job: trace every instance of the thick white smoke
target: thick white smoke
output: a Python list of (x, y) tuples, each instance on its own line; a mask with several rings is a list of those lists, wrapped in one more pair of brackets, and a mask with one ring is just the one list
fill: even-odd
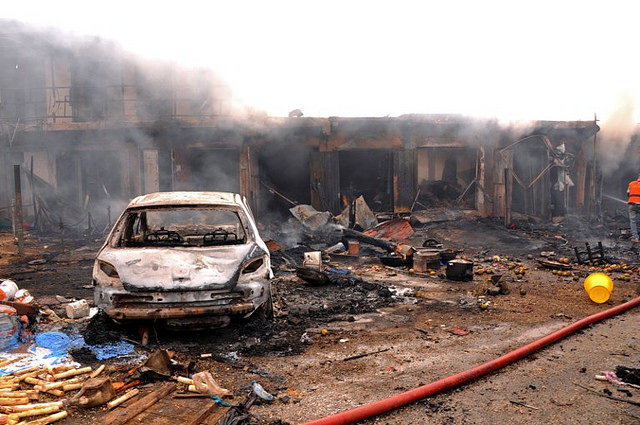
[(623, 160), (628, 146), (631, 141), (633, 134), (638, 130), (637, 115), (638, 110), (633, 98), (630, 94), (626, 93), (621, 95), (617, 106), (600, 124), (601, 130), (598, 136), (598, 153), (601, 166), (605, 175), (615, 172)]

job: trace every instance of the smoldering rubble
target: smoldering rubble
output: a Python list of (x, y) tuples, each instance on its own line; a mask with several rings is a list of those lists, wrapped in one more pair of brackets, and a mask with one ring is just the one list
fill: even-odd
[[(0, 36), (0, 161), (0, 382), (0, 419), (7, 423), (32, 422), (279, 424), (306, 422), (399, 394), (483, 363), (588, 316), (633, 309), (640, 293), (639, 245), (632, 243), (624, 191), (637, 170), (637, 135), (620, 141), (626, 152), (612, 165), (597, 121), (533, 121), (508, 124), (456, 115), (406, 115), (395, 117), (308, 117), (298, 109), (283, 119), (241, 107), (214, 74), (135, 58), (103, 40), (68, 39), (8, 22)], [(450, 392), (425, 396), (385, 417), (392, 423), (420, 423), (425, 417), (444, 423), (518, 421), (537, 423), (605, 420), (634, 416), (637, 381), (636, 310), (585, 329), (490, 377)], [(93, 297), (117, 293), (117, 301), (141, 314), (135, 317), (109, 316), (109, 302)], [(167, 324), (168, 310), (183, 326)], [(202, 313), (221, 313), (214, 321)]]

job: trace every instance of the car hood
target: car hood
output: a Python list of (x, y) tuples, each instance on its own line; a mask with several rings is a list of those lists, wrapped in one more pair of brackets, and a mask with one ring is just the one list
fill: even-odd
[(97, 259), (107, 262), (114, 266), (125, 289), (132, 291), (166, 291), (232, 289), (237, 282), (243, 263), (247, 260), (264, 254), (263, 250), (255, 243), (219, 247), (169, 248), (117, 248), (105, 247), (99, 254)]

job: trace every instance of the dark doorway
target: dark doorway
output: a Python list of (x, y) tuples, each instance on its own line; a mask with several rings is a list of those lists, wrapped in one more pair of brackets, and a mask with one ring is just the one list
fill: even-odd
[(62, 152), (56, 155), (56, 190), (59, 197), (68, 201), (73, 201), (74, 205), (79, 205), (80, 201), (80, 191), (79, 186), (81, 182), (79, 178), (79, 161), (77, 152)]
[(277, 212), (286, 217), (290, 216), (288, 209), (294, 206), (279, 195), (272, 193), (269, 188), (275, 190), (287, 198), (300, 204), (310, 204), (310, 148), (304, 144), (282, 143), (273, 143), (262, 145), (259, 151), (258, 162), (260, 173), (260, 180), (261, 212), (268, 213)]
[(104, 200), (115, 199), (119, 199), (123, 197), (123, 190), (122, 172), (117, 170), (122, 170), (125, 168), (120, 153), (111, 151), (87, 151), (81, 153), (82, 182), (84, 186), (83, 203), (87, 197), (89, 202), (96, 203)]
[(339, 156), (340, 190), (343, 200), (348, 202), (362, 195), (372, 210), (379, 212), (393, 211), (393, 186), (392, 182), (393, 164), (393, 156), (392, 151), (340, 151)]

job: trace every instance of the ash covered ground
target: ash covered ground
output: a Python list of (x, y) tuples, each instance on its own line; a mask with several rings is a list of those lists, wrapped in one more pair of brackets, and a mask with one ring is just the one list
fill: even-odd
[[(386, 268), (377, 261), (382, 250), (362, 246), (360, 258), (328, 258), (330, 267), (349, 271), (350, 278), (334, 284), (312, 285), (295, 276), (304, 251), (320, 248), (324, 241), (301, 235), (301, 246), (285, 247), (273, 253), (275, 318), (268, 322), (257, 320), (239, 321), (224, 329), (187, 333), (173, 333), (156, 328), (147, 347), (136, 347), (136, 353), (147, 354), (159, 347), (175, 351), (177, 360), (198, 370), (210, 370), (222, 385), (241, 398), (253, 378), (278, 397), (276, 402), (258, 404), (251, 409), (256, 423), (298, 423), (381, 399), (455, 373), (498, 356), (587, 315), (601, 311), (639, 296), (638, 248), (625, 239), (626, 222), (620, 218), (595, 227), (570, 217), (559, 223), (541, 223), (531, 219), (516, 220), (510, 229), (500, 222), (461, 212), (459, 218), (414, 226), (415, 232), (406, 242), (418, 247), (427, 238), (434, 238), (475, 263), (476, 273), (472, 282), (454, 282), (444, 278), (444, 267), (434, 268), (434, 274), (413, 274), (406, 268)], [(597, 423), (638, 423), (639, 407), (607, 399), (582, 389), (578, 384), (640, 401), (640, 392), (631, 390), (628, 397), (609, 384), (593, 380), (595, 375), (618, 366), (640, 367), (640, 336), (637, 325), (640, 313), (633, 311), (593, 326), (518, 363), (464, 387), (409, 405), (369, 423)], [(54, 296), (91, 299), (90, 279), (93, 258), (101, 239), (61, 241), (51, 239), (30, 239), (26, 261), (2, 264), (1, 273), (29, 290), (39, 301), (60, 312), (62, 304)], [(600, 269), (613, 276), (615, 288), (610, 300), (601, 306), (590, 302), (582, 286), (585, 275)], [(86, 335), (93, 333), (139, 341), (135, 328), (106, 327), (96, 320), (67, 325)], [(608, 263), (600, 266), (575, 264), (574, 246), (594, 245), (603, 242)], [(555, 259), (570, 258), (572, 268), (568, 275), (557, 274), (537, 262), (543, 252)], [(499, 273), (511, 289), (507, 295), (487, 296), (488, 281)], [(97, 411), (67, 421), (72, 424), (101, 417), (104, 413)], [(43, 258), (41, 245), (48, 245), (45, 264), (28, 264), (30, 260)], [(344, 360), (360, 353), (368, 355), (352, 360)]]

